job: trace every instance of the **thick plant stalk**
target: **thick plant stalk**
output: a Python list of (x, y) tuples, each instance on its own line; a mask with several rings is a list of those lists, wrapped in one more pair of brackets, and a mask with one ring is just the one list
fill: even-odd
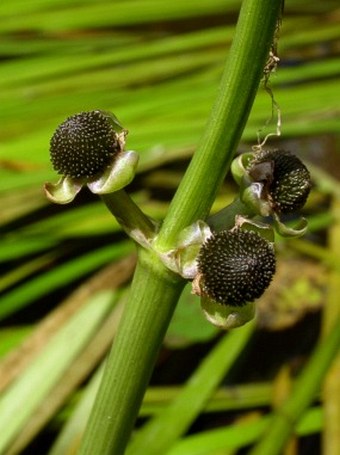
[(135, 435), (133, 440), (127, 451), (127, 455), (157, 455), (166, 452), (179, 437), (183, 435), (195, 419), (207, 402), (212, 393), (226, 375), (228, 370), (233, 364), (242, 351), (249, 340), (255, 328), (254, 321), (235, 331), (231, 331), (224, 336), (209, 354), (201, 363), (197, 369), (189, 379), (177, 397), (158, 415), (152, 419)]
[(111, 193), (102, 195), (102, 199), (109, 210), (115, 217), (127, 234), (138, 243), (147, 245), (149, 240), (153, 238), (158, 227), (150, 218), (146, 216), (138, 206), (134, 202), (124, 189)]
[(182, 283), (173, 273), (169, 272), (154, 258), (142, 251), (140, 254), (128, 302), (126, 306), (114, 344), (106, 365), (102, 383), (91, 415), (89, 424), (80, 453), (93, 454), (123, 454), (151, 374), (153, 366), (174, 309), (182, 288)]
[(233, 41), (225, 66), (217, 96), (205, 129), (196, 151), (169, 208), (169, 212), (159, 236), (159, 244), (161, 248), (172, 244), (181, 230), (196, 220), (207, 216), (216, 195), (218, 189), (228, 170), (241, 136), (258, 89), (273, 38), (274, 32), (281, 13), (282, 4), (281, 0), (244, 0), (242, 6)]
[[(198, 148), (177, 192), (154, 246), (160, 250), (171, 248), (181, 230), (193, 222), (206, 217), (214, 200), (217, 191), (227, 171), (246, 122), (261, 79), (276, 26), (281, 10), (281, 0), (244, 0), (233, 42), (212, 113)], [(167, 271), (155, 254), (149, 251), (140, 252), (136, 273), (133, 281), (129, 303), (126, 307), (106, 368), (80, 451), (80, 455), (123, 455), (127, 443), (160, 346), (184, 283), (180, 278)]]

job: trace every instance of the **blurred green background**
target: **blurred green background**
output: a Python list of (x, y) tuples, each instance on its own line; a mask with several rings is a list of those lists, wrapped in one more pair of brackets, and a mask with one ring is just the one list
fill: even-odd
[[(168, 2), (164, 0), (81, 0), (13, 0), (0, 3), (0, 222), (1, 226), (0, 329), (0, 384), (4, 397), (18, 377), (23, 377), (52, 339), (60, 350), (54, 361), (58, 373), (18, 425), (16, 441), (7, 453), (45, 453), (62, 425), (68, 418), (78, 395), (77, 391), (101, 359), (110, 343), (125, 296), (124, 291), (133, 271), (134, 249), (110, 214), (95, 196), (84, 190), (70, 206), (53, 206), (44, 198), (43, 182), (58, 180), (49, 163), (49, 140), (56, 126), (70, 115), (84, 110), (103, 109), (113, 111), (128, 131), (127, 147), (140, 153), (139, 173), (128, 189), (133, 197), (150, 216), (161, 220), (199, 140), (214, 98), (241, 4), (239, 0), (192, 0)], [(340, 11), (338, 1), (287, 0), (278, 45), (280, 65), (269, 81), (282, 115), (282, 136), (268, 139), (268, 147), (288, 149), (304, 159), (311, 171), (314, 187), (304, 212), (309, 221), (310, 229), (304, 239), (289, 241), (278, 239), (278, 273), (271, 287), (258, 304), (258, 333), (239, 365), (226, 381), (226, 385), (260, 381), (266, 391), (241, 417), (254, 413), (254, 406), (270, 406), (272, 385), (288, 369), (288, 381), (313, 350), (315, 342), (339, 310), (340, 178), (339, 145), (340, 117), (339, 101), (340, 85)], [(153, 385), (178, 385), (184, 380), (210, 346), (217, 332), (202, 319), (196, 299), (186, 289), (172, 324), (153, 379)], [(263, 136), (276, 130), (276, 112), (266, 91), (261, 86), (238, 152), (248, 151), (257, 141), (258, 131)], [(91, 324), (78, 322), (74, 331), (64, 333), (65, 327), (92, 299), (99, 299), (100, 312)], [(205, 416), (194, 431), (232, 421), (238, 413), (227, 406), (210, 420)], [(212, 210), (217, 210), (231, 201), (238, 190), (228, 175)], [(313, 436), (292, 453), (320, 454), (320, 436)], [(40, 358), (30, 391), (39, 389), (42, 378), (49, 370)], [(77, 376), (61, 394), (63, 378), (75, 370)], [(96, 354), (85, 356), (95, 346), (101, 345)], [(69, 349), (77, 337), (80, 345)], [(145, 403), (145, 415), (152, 412)], [(159, 396), (172, 396), (163, 390)], [(14, 403), (20, 394), (8, 399)], [(52, 336), (62, 333), (57, 341)], [(320, 425), (313, 433), (321, 432)]]

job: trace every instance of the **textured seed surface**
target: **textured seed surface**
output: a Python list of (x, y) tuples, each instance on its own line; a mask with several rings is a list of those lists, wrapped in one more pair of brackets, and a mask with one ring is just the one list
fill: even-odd
[(239, 229), (234, 231), (222, 231), (209, 238), (202, 246), (198, 258), (198, 268), (202, 276), (203, 292), (218, 303), (234, 306), (241, 306), (260, 297), (269, 285), (275, 272), (276, 263), (273, 249), (271, 245), (259, 235), (251, 231), (243, 231)]
[(50, 142), (50, 156), (53, 167), (58, 173), (75, 178), (84, 177), (92, 177), (102, 172), (111, 164), (114, 157), (119, 150), (119, 146), (116, 133), (113, 129), (109, 119), (99, 111), (91, 111), (76, 114), (66, 119), (56, 130)]
[(300, 159), (288, 151), (280, 150), (267, 150), (259, 153), (251, 164), (252, 166), (271, 161), (273, 164), (273, 173), (272, 180), (269, 184), (268, 192), (271, 198), (274, 210), (281, 213), (290, 213), (301, 209), (306, 202), (311, 188), (311, 180), (309, 172), (305, 165), (301, 161)]

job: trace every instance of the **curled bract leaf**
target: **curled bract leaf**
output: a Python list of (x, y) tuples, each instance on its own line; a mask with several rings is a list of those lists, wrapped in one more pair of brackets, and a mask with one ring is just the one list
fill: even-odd
[(249, 163), (253, 158), (254, 153), (243, 153), (235, 158), (232, 162), (231, 165), (231, 172), (235, 181), (240, 187), (244, 186), (244, 179), (247, 178), (247, 169), (249, 165)]
[(160, 258), (167, 268), (187, 279), (193, 279), (197, 274), (197, 257), (202, 245), (212, 234), (212, 233), (208, 225), (202, 220), (198, 220), (198, 221), (184, 229), (180, 234), (175, 245), (171, 250), (163, 252), (157, 252)]
[(293, 225), (295, 226), (289, 226), (281, 221), (278, 215), (274, 214), (274, 224), (275, 228), (279, 235), (283, 237), (287, 237), (291, 238), (295, 237), (299, 237), (303, 236), (306, 232), (308, 227), (308, 224), (306, 219), (302, 217), (298, 219), (298, 221)]
[(201, 299), (201, 308), (205, 317), (211, 324), (223, 330), (233, 329), (239, 327), (252, 320), (255, 316), (255, 302), (250, 302), (241, 307), (237, 307), (229, 305), (222, 305), (207, 297), (203, 296)]
[(46, 182), (44, 186), (45, 193), (48, 199), (52, 202), (59, 204), (66, 204), (72, 202), (83, 186), (81, 180), (77, 181), (69, 177), (63, 177), (56, 183)]
[(107, 194), (118, 190), (128, 185), (133, 179), (135, 175), (137, 166), (139, 159), (139, 155), (134, 151), (122, 151), (117, 155), (115, 160), (109, 168), (101, 175), (98, 178), (87, 183), (88, 188), (95, 194)]

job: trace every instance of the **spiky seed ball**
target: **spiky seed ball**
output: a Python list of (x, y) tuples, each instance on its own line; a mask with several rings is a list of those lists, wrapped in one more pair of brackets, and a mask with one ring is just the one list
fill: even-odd
[(50, 156), (53, 167), (58, 173), (75, 178), (84, 177), (88, 178), (93, 177), (102, 172), (111, 164), (120, 147), (117, 138), (117, 134), (113, 129), (109, 118), (100, 111), (92, 111), (88, 112), (82, 112), (68, 117), (56, 130), (50, 142)]
[(231, 231), (220, 231), (209, 238), (201, 248), (198, 257), (198, 269), (201, 275), (200, 285), (203, 293), (218, 303), (234, 306), (242, 306), (261, 296), (270, 283), (275, 272), (276, 263), (273, 248), (270, 243), (255, 232), (238, 229)]
[(267, 190), (274, 210), (279, 213), (290, 213), (301, 209), (306, 202), (311, 188), (311, 180), (309, 171), (299, 158), (290, 152), (282, 150), (266, 150), (258, 153), (255, 158), (250, 164), (250, 174), (263, 163), (273, 162), (273, 173), (271, 181), (268, 181), (268, 186)]

